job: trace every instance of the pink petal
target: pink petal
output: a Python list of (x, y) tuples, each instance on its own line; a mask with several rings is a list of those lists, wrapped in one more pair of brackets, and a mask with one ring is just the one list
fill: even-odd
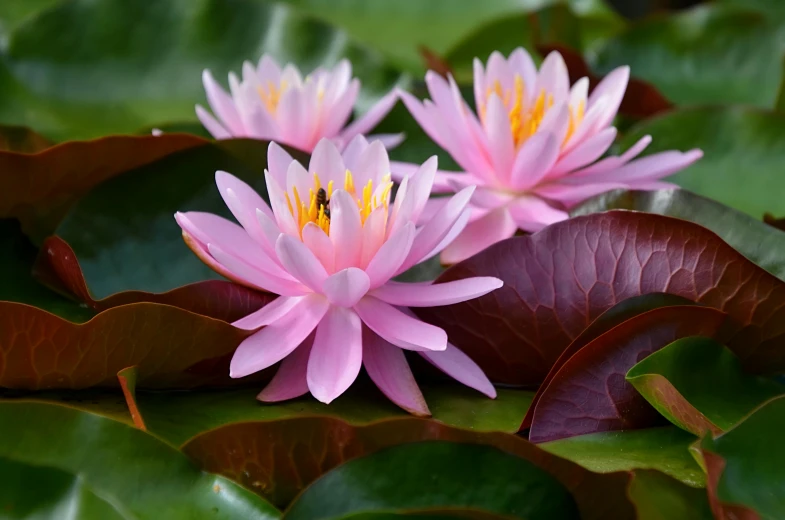
[(266, 172), (265, 179), (272, 209), (279, 229), (284, 233), (295, 236), (299, 236), (300, 230), (288, 206), (285, 193), (270, 172)]
[(418, 124), (437, 144), (444, 148), (444, 142), (440, 137), (433, 123), (430, 115), (425, 109), (423, 104), (413, 95), (400, 89), (398, 92), (399, 97)]
[(351, 79), (352, 73), (351, 63), (347, 59), (342, 59), (333, 69), (328, 79), (323, 98), (323, 102), (327, 107), (331, 107), (337, 101), (347, 88)]
[[(355, 184), (361, 179), (363, 187), (366, 181), (371, 179), (374, 187), (378, 187), (381, 181), (384, 176), (390, 174), (390, 164), (387, 152), (382, 143), (375, 141), (368, 145), (359, 158), (357, 169), (353, 172), (355, 176)], [(355, 186), (358, 191), (362, 189), (362, 186)]]
[(447, 264), (457, 263), (472, 256), (499, 241), (513, 236), (518, 227), (515, 223), (506, 208), (500, 208), (492, 211), (483, 217), (468, 224), (462, 233), (448, 246), (442, 252), (442, 263)]
[(666, 151), (643, 157), (608, 172), (596, 174), (582, 178), (596, 182), (618, 182), (630, 186), (638, 182), (657, 180), (683, 169), (700, 159), (703, 155), (701, 150), (694, 149), (684, 153), (677, 151)]
[(258, 267), (236, 257), (228, 253), (218, 246), (213, 244), (208, 244), (208, 250), (211, 256), (236, 277), (253, 286), (268, 292), (285, 296), (300, 296), (308, 293), (308, 290), (300, 284), (300, 283), (277, 277), (263, 271)]
[(195, 110), (198, 118), (202, 124), (215, 139), (228, 139), (232, 137), (229, 131), (224, 128), (215, 118), (200, 105), (196, 105)]
[(515, 149), (508, 112), (498, 94), (494, 93), (489, 97), (484, 124), (490, 146), (491, 156), (497, 177), (503, 181), (508, 179), (513, 162)]
[(296, 187), (300, 199), (308, 203), (309, 191), (313, 189), (313, 177), (298, 161), (293, 161), (289, 166), (286, 175), (286, 190), (290, 195), (292, 203), (296, 205), (294, 194), (294, 190)]
[(468, 187), (449, 199), (430, 220), (419, 229), (414, 239), (409, 254), (396, 273), (400, 273), (421, 262), (423, 258), (433, 250), (447, 235), (463, 212), (470, 200), (474, 191), (474, 187)]
[(522, 196), (508, 207), (510, 215), (518, 227), (526, 231), (533, 232), (538, 231), (546, 226), (559, 221), (565, 220), (570, 217), (566, 212), (555, 208), (550, 205), (541, 198), (534, 196)]
[(570, 178), (575, 178), (581, 176), (589, 176), (610, 171), (619, 167), (638, 155), (649, 145), (652, 139), (648, 134), (640, 139), (620, 156), (615, 156), (607, 157), (585, 168), (577, 170), (571, 173)]
[(322, 131), (324, 137), (343, 137), (341, 131), (351, 115), (360, 89), (360, 81), (354, 78), (349, 84), (348, 88), (341, 94), (336, 102), (332, 104), (327, 114)]
[(599, 129), (610, 124), (616, 115), (625, 93), (629, 78), (630, 70), (628, 66), (623, 66), (615, 69), (607, 75), (603, 79), (593, 90), (589, 97), (587, 107), (591, 108), (593, 104), (603, 97), (607, 97), (607, 107), (602, 118), (597, 121), (596, 125)]
[(329, 235), (335, 247), (335, 271), (359, 265), (362, 243), (362, 224), (358, 207), (353, 197), (343, 190), (334, 191), (330, 203), (331, 214)]
[(415, 224), (408, 221), (405, 225), (391, 235), (389, 239), (381, 246), (369, 263), (365, 271), (370, 279), (372, 288), (377, 287), (386, 282), (397, 273), (409, 253), (413, 243), (415, 232)]
[(325, 232), (313, 222), (309, 222), (304, 227), (302, 231), (302, 238), (303, 242), (319, 260), (327, 272), (330, 273), (334, 271), (334, 264), (335, 250), (332, 242)]
[(302, 396), (309, 391), (306, 377), (308, 362), (315, 334), (311, 333), (295, 350), (283, 359), (273, 378), (268, 384), (257, 396), (258, 400), (264, 402), (279, 402)]
[(259, 371), (271, 366), (286, 357), (298, 347), (313, 331), (325, 315), (330, 305), (322, 295), (311, 294), (302, 299), (291, 311), (274, 323), (265, 327), (243, 341), (235, 352), (230, 364), (230, 378), (240, 378)]
[(569, 126), (570, 112), (569, 108), (565, 102), (561, 103), (557, 102), (545, 115), (537, 131), (538, 133), (553, 134), (559, 144), (564, 143)]
[(423, 396), (416, 382), (402, 350), (379, 337), (368, 328), (364, 328), (363, 335), (363, 364), (368, 374), (385, 396), (397, 405), (413, 415), (426, 417), (431, 415)]
[(307, 117), (305, 104), (302, 91), (296, 88), (288, 88), (281, 95), (276, 111), (276, 119), (280, 128), (282, 139), (283, 141), (303, 150), (309, 150), (309, 141), (311, 137), (311, 128), (307, 126)]
[(315, 292), (321, 292), (322, 286), (327, 278), (328, 274), (324, 267), (310, 249), (298, 239), (289, 235), (281, 234), (276, 243), (276, 252), (281, 263), (288, 272), (298, 280)]
[(257, 209), (270, 217), (274, 216), (272, 211), (265, 201), (249, 186), (244, 182), (230, 174), (222, 171), (216, 171), (216, 183), (223, 199), (229, 209), (251, 238), (260, 244), (267, 252), (269, 248), (269, 241), (256, 216)]
[(485, 88), (491, 87), (494, 81), (498, 80), (502, 86), (503, 89), (509, 89), (513, 87), (513, 76), (509, 68), (507, 61), (501, 53), (497, 51), (493, 51), (488, 60), (485, 78)]
[(279, 65), (274, 58), (266, 54), (260, 58), (257, 69), (257, 76), (261, 84), (264, 84), (269, 81), (276, 85), (280, 83), (281, 74), (281, 70)]
[(555, 178), (573, 170), (580, 168), (593, 162), (601, 157), (608, 149), (612, 144), (617, 134), (617, 130), (613, 127), (610, 127), (589, 138), (561, 157), (553, 168), (548, 176), (550, 178)]
[(509, 55), (508, 63), (512, 74), (520, 76), (524, 83), (524, 91), (527, 103), (531, 102), (532, 98), (539, 94), (534, 87), (536, 83), (537, 73), (537, 69), (529, 53), (525, 49), (518, 47)]
[(355, 135), (366, 134), (376, 126), (390, 111), (399, 99), (397, 90), (394, 89), (381, 98), (369, 111), (346, 127), (341, 135), (347, 141), (351, 140)]
[(399, 133), (372, 134), (368, 135), (369, 142), (380, 142), (387, 150), (391, 150), (395, 148), (405, 141), (406, 135), (404, 132)]
[(467, 209), (460, 215), (453, 226), (438, 245), (434, 248), (419, 261), (424, 262), (443, 251), (448, 246), (459, 236), (471, 221), (472, 211), (471, 209)]
[(323, 284), (323, 291), (331, 304), (341, 307), (352, 307), (368, 292), (370, 285), (370, 280), (367, 274), (361, 269), (354, 267), (341, 270), (328, 277)]
[(473, 60), (473, 87), (475, 98), (475, 106), (479, 107), (483, 105), (485, 101), (485, 73), (483, 64), (479, 58), (475, 57)]
[(369, 145), (368, 140), (362, 135), (358, 135), (351, 140), (343, 150), (342, 157), (345, 164), (345, 168), (353, 172), (359, 171), (360, 158), (368, 147)]
[(605, 114), (608, 101), (606, 97), (601, 98), (587, 110), (582, 120), (568, 140), (563, 146), (561, 151), (565, 154), (570, 152), (577, 146), (582, 143), (589, 137), (600, 131), (608, 129), (607, 125), (601, 128), (597, 123), (601, 121)]
[(354, 308), (364, 323), (374, 332), (390, 343), (404, 349), (417, 351), (426, 350), (444, 351), (446, 347), (447, 341), (446, 333), (441, 329), (406, 314), (392, 306), (372, 297), (367, 296), (358, 302)]
[(482, 393), (491, 398), (496, 398), (496, 390), (477, 364), (473, 361), (464, 353), (448, 342), (446, 351), (438, 352), (431, 352), (425, 351), (419, 352), (423, 357), (440, 370), (449, 376), (461, 383)]
[(203, 83), (208, 101), (212, 110), (222, 121), (227, 130), (233, 134), (241, 134), (243, 131), (243, 125), (233, 100), (214, 79), (209, 70), (205, 69), (202, 75)]
[(263, 326), (270, 325), (283, 317), (291, 311), (296, 305), (300, 303), (303, 297), (292, 297), (280, 296), (260, 309), (236, 321), (231, 325), (244, 330), (255, 330)]
[(281, 186), (287, 186), (287, 172), (290, 165), (294, 160), (287, 151), (275, 142), (270, 142), (268, 149), (268, 170), (280, 187)]
[(370, 295), (392, 305), (410, 307), (429, 307), (450, 305), (480, 297), (502, 286), (503, 282), (495, 277), (473, 277), (450, 282), (426, 285), (422, 284), (399, 283), (391, 281), (372, 291)]
[(438, 160), (436, 156), (432, 156), (427, 160), (423, 164), (412, 177), (410, 190), (407, 190), (407, 197), (412, 197), (412, 204), (411, 219), (417, 221), (425, 206), (429, 198), (437, 170)]
[(339, 151), (333, 142), (328, 139), (322, 139), (315, 147), (311, 156), (308, 170), (311, 175), (318, 175), (322, 185), (326, 188), (329, 182), (334, 181), (334, 190), (343, 189), (345, 177), (346, 167)]
[[(431, 193), (453, 193), (454, 191), (451, 181), (455, 180), (459, 181), (466, 177), (469, 184), (483, 184), (481, 181), (466, 173), (457, 173), (437, 170), (434, 179), (434, 183), (432, 184)], [(412, 176), (417, 173), (422, 166), (418, 164), (391, 161), (391, 168), (392, 178), (399, 182), (406, 177)]]
[(561, 144), (553, 134), (537, 132), (521, 147), (515, 159), (509, 184), (516, 189), (524, 190), (536, 185), (547, 175), (558, 159)]
[(592, 183), (587, 181), (582, 184), (569, 185), (558, 182), (556, 182), (538, 187), (534, 192), (537, 196), (550, 200), (559, 202), (569, 208), (582, 201), (600, 194), (617, 189), (625, 188), (624, 183)]
[(545, 59), (542, 64), (539, 71), (537, 85), (535, 91), (535, 97), (543, 91), (547, 94), (550, 93), (556, 101), (566, 100), (569, 94), (570, 87), (568, 70), (561, 54), (556, 51), (552, 51)]
[(331, 306), (317, 328), (307, 370), (307, 381), (311, 394), (321, 402), (329, 403), (342, 394), (355, 381), (362, 365), (362, 321), (352, 309)]
[(258, 224), (265, 238), (261, 245), (270, 258), (277, 262), (277, 256), (274, 247), (279, 235), (282, 233), (278, 226), (277, 222), (274, 220), (274, 216), (269, 216), (258, 208), (255, 215)]
[(412, 213), (414, 208), (415, 196), (409, 196), (413, 189), (410, 187), (413, 183), (412, 177), (406, 177), (400, 184), (393, 203), (389, 212), (387, 236), (390, 236), (400, 229), (405, 224), (413, 220)]

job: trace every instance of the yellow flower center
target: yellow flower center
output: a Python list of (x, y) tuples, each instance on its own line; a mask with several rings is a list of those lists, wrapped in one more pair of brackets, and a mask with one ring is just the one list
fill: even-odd
[[(301, 233), (303, 228), (312, 221), (329, 236), (330, 222), (330, 202), (335, 184), (331, 180), (324, 189), (318, 174), (313, 174), (313, 187), (309, 189), (308, 199), (302, 199), (296, 186), (292, 188), (294, 201), (290, 197), (288, 191), (285, 195), (289, 211), (297, 222)], [(347, 169), (345, 173), (343, 190), (355, 198), (360, 211), (361, 221), (364, 224), (369, 215), (378, 207), (383, 206), (387, 211), (389, 203), (389, 197), (393, 184), (390, 174), (385, 175), (382, 180), (382, 190), (378, 197), (374, 195), (373, 181), (369, 179), (359, 195), (357, 194), (352, 173)]]
[(270, 113), (275, 113), (282, 94), (289, 87), (286, 81), (282, 80), (277, 87), (272, 81), (267, 81), (266, 86), (258, 86), (257, 91), (262, 101)]
[[(515, 147), (519, 147), (531, 137), (539, 128), (545, 116), (554, 103), (553, 95), (542, 90), (531, 105), (525, 105), (525, 84), (521, 76), (516, 74), (514, 78), (514, 85), (512, 91), (503, 88), (497, 79), (492, 86), (487, 88), (485, 105), (480, 108), (481, 119), (485, 119), (487, 102), (493, 94), (498, 95), (505, 107), (509, 107), (508, 117)], [(581, 101), (577, 107), (569, 107), (570, 115), (568, 129), (562, 145), (566, 144), (584, 118), (585, 102)]]

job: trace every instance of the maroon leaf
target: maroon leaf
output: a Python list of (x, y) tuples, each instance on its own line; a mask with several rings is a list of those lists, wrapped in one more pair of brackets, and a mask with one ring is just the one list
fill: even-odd
[(499, 432), (483, 433), (451, 427), (432, 420), (409, 418), (385, 420), (362, 426), (354, 426), (339, 419), (326, 417), (301, 417), (274, 421), (233, 423), (203, 433), (187, 441), (181, 448), (205, 470), (221, 474), (239, 482), (277, 504), (284, 506), (311, 482), (341, 463), (379, 450), (385, 447), (426, 440), (441, 440), (491, 445), (532, 462), (555, 477), (571, 491), (581, 512), (581, 517), (587, 519), (635, 519), (634, 509), (626, 493), (631, 474), (621, 472), (602, 474), (595, 474), (574, 463), (547, 453), (518, 436)]
[(476, 276), (496, 276), (504, 280), (504, 287), (475, 300), (448, 306), (417, 309), (418, 314), (426, 320), (446, 330), (452, 342), (478, 362), (492, 380), (502, 383), (533, 386), (542, 382), (553, 365), (568, 346), (594, 319), (617, 303), (631, 297), (658, 292), (673, 294), (722, 310), (729, 315), (730, 327), (727, 343), (749, 371), (760, 373), (781, 373), (785, 371), (785, 283), (752, 263), (710, 231), (696, 224), (664, 216), (624, 211), (613, 211), (576, 218), (555, 224), (536, 234), (512, 238), (498, 243), (475, 256), (448, 269), (437, 281), (441, 282)]
[(111, 308), (132, 303), (147, 302), (170, 305), (216, 319), (232, 322), (257, 310), (277, 297), (230, 282), (219, 280), (209, 280), (191, 284), (160, 294), (141, 291), (127, 291), (114, 294), (101, 300), (94, 300), (88, 289), (76, 256), (70, 246), (59, 237), (53, 236), (44, 241), (34, 267), (35, 276), (46, 285), (81, 301), (98, 312)]
[(615, 305), (597, 318), (565, 349), (551, 368), (542, 384), (538, 388), (535, 396), (520, 427), (521, 431), (531, 426), (535, 405), (539, 400), (550, 382), (562, 366), (579, 350), (598, 337), (631, 318), (650, 310), (661, 307), (672, 305), (690, 305), (690, 301), (679, 296), (661, 293), (654, 293), (630, 298)]
[(708, 307), (694, 306), (669, 306), (647, 312), (624, 322), (586, 345), (571, 357), (558, 372), (541, 395), (534, 412), (529, 438), (533, 442), (541, 442), (601, 431), (634, 429), (654, 426), (663, 420), (660, 414), (625, 379), (626, 374), (637, 362), (679, 338), (696, 335), (715, 336), (726, 316), (723, 312)]

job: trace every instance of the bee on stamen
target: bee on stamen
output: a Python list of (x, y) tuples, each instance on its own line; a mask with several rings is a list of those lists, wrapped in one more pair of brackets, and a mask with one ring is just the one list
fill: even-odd
[(329, 205), (330, 201), (327, 197), (327, 193), (323, 188), (319, 188), (316, 195), (316, 201), (317, 207), (324, 207), (324, 214), (329, 220), (330, 214)]

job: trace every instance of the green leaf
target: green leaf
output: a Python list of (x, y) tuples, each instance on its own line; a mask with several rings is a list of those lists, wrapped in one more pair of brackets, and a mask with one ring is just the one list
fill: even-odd
[(785, 26), (775, 23), (758, 13), (709, 5), (703, 5), (684, 12), (651, 17), (629, 26), (625, 32), (607, 42), (593, 57), (593, 69), (603, 74), (621, 65), (629, 65), (633, 76), (651, 82), (669, 99), (677, 104), (701, 104), (708, 103), (727, 104), (740, 103), (765, 107), (773, 107), (780, 81), (782, 55), (785, 50)]
[(638, 469), (651, 469), (660, 471), (692, 487), (702, 487), (706, 482), (702, 471), (688, 451), (690, 444), (695, 441), (695, 437), (674, 427), (595, 433), (538, 444), (538, 446), (548, 452), (573, 461), (592, 471), (602, 473)]
[(52, 143), (43, 137), (26, 127), (0, 125), (0, 151), (8, 151), (22, 153), (35, 153), (52, 146)]
[(124, 511), (118, 509), (109, 501), (102, 498), (91, 489), (79, 474), (66, 472), (59, 469), (26, 464), (5, 458), (0, 458), (0, 474), (5, 478), (0, 478), (0, 508), (4, 519), (67, 518), (77, 518), (81, 520), (125, 520)]
[(692, 337), (678, 340), (642, 360), (627, 373), (627, 380), (663, 415), (680, 428), (700, 436), (709, 431), (716, 434), (731, 428), (762, 403), (776, 396), (785, 394), (785, 387), (769, 379), (746, 374), (737, 357), (723, 345), (709, 338)]
[(686, 190), (630, 191), (616, 190), (591, 199), (572, 210), (571, 217), (616, 209), (625, 209), (670, 216), (697, 223), (719, 235), (722, 239), (755, 263), (781, 279), (785, 279), (785, 233), (746, 214), (724, 205)]
[(785, 450), (781, 449), (782, 433), (785, 429), (785, 397), (779, 397), (767, 402), (731, 430), (716, 438), (707, 435), (700, 444), (707, 467), (709, 481), (716, 482), (716, 489), (711, 490), (719, 501), (726, 504), (738, 504), (753, 509), (765, 520), (785, 519)]
[(705, 490), (690, 487), (660, 472), (648, 470), (639, 470), (635, 472), (629, 488), (630, 497), (636, 505), (639, 520), (712, 520), (712, 516)]
[(582, 18), (620, 25), (620, 18), (600, 0), (432, 0), (425, 2), (414, 0), (389, 1), (385, 0), (335, 0), (326, 3), (319, 0), (283, 0), (288, 4), (343, 28), (357, 39), (380, 50), (402, 67), (414, 73), (421, 73), (425, 70), (418, 49), (421, 45), (443, 56), (479, 28), (494, 21), (534, 12), (552, 5), (566, 5)]
[(785, 199), (781, 195), (785, 190), (785, 180), (781, 168), (785, 146), (785, 116), (779, 113), (738, 106), (725, 108), (705, 107), (679, 110), (645, 121), (631, 130), (620, 143), (624, 150), (645, 135), (651, 135), (654, 141), (647, 149), (648, 154), (671, 149), (685, 150), (696, 147), (704, 151), (704, 158), (668, 179), (691, 191), (760, 218), (768, 211), (776, 216), (785, 215)]
[[(247, 518), (274, 519), (279, 515), (275, 509), (259, 497), (228, 480), (196, 470), (181, 453), (153, 437), (122, 423), (75, 409), (40, 403), (16, 403), (2, 402), (0, 406), (0, 423), (15, 426), (3, 429), (0, 435), (0, 458), (26, 465), (59, 470), (59, 474), (49, 479), (53, 493), (62, 492), (63, 478), (77, 478), (97, 495), (108, 501), (125, 517), (181, 519)], [(36, 486), (26, 487), (26, 493), (40, 493)], [(90, 507), (99, 507), (93, 499)]]
[(448, 508), (455, 510), (471, 510), (520, 518), (543, 518), (556, 519), (579, 518), (577, 507), (569, 492), (554, 478), (530, 462), (487, 446), (438, 442), (426, 442), (393, 447), (347, 463), (333, 470), (312, 484), (290, 507), (284, 517), (288, 520), (339, 518), (353, 512), (382, 511), (396, 512)]
[[(200, 433), (233, 423), (277, 420), (317, 416), (339, 418), (353, 425), (361, 425), (385, 419), (409, 416), (388, 401), (379, 391), (359, 381), (342, 396), (328, 406), (317, 401), (310, 396), (274, 404), (262, 404), (255, 400), (256, 389), (229, 390), (218, 392), (159, 393), (137, 393), (137, 403), (149, 431), (179, 446)], [(434, 418), (449, 425), (480, 431), (498, 431), (515, 432), (532, 399), (533, 392), (500, 388), (494, 401), (475, 391), (456, 384), (422, 384), (422, 390)]]
[(243, 60), (257, 61), (263, 53), (269, 53), (281, 61), (291, 61), (309, 70), (323, 64), (330, 65), (342, 57), (349, 57), (364, 89), (361, 107), (389, 90), (399, 78), (399, 74), (385, 65), (379, 55), (350, 42), (345, 33), (295, 13), (284, 5), (254, 0), (157, 0), (153, 2), (128, 2), (124, 0), (75, 0), (56, 4), (13, 30), (0, 57), (0, 122), (28, 126), (55, 140), (87, 138), (114, 133), (130, 133), (168, 121), (195, 121), (194, 103), (206, 103), (201, 78), (202, 69), (209, 68), (224, 85), (229, 71), (240, 72)]
[(19, 225), (16, 221), (6, 219), (0, 221), (0, 301), (18, 302), (36, 307), (71, 321), (79, 323), (89, 320), (94, 314), (90, 309), (73, 301), (69, 300), (45, 287), (33, 279), (31, 273), (37, 250), (21, 232)]
[(56, 233), (71, 246), (78, 259), (87, 285), (96, 300), (121, 292), (132, 290), (160, 293), (191, 283), (220, 277), (202, 262), (183, 242), (180, 229), (174, 219), (174, 212), (195, 210), (209, 212), (232, 218), (215, 185), (215, 171), (227, 171), (246, 181), (266, 198), (266, 190), (263, 172), (266, 166), (268, 142), (252, 140), (226, 140), (200, 146), (169, 155), (104, 182), (80, 200), (64, 218)]

